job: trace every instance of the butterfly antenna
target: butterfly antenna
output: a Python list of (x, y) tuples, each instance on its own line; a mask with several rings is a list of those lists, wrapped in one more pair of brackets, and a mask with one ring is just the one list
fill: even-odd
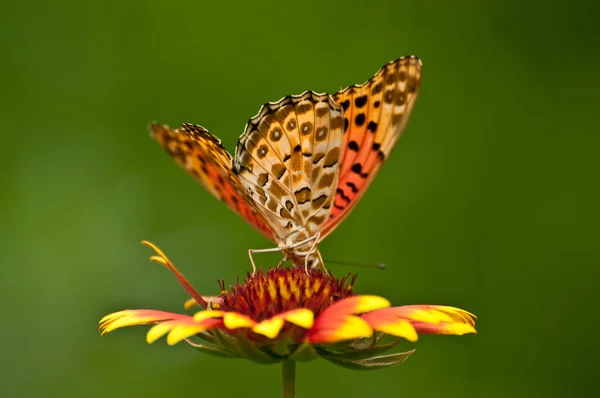
[(329, 260), (325, 260), (325, 263), (332, 263), (342, 265), (357, 267), (368, 268), (374, 268), (383, 270), (387, 267), (384, 263), (376, 264), (366, 264), (349, 262), (341, 261)]

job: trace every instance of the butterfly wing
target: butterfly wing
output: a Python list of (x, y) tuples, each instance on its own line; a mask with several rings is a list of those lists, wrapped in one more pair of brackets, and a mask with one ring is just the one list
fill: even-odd
[(418, 95), (422, 72), (422, 65), (420, 60), (412, 55), (391, 62), (384, 66), (369, 80), (363, 84), (352, 86), (340, 91), (333, 96), (334, 100), (343, 107), (345, 126), (341, 165), (335, 200), (330, 217), (323, 228), (323, 235), (330, 233), (349, 213), (356, 204), (392, 150), (396, 142), (403, 132)]
[(179, 129), (172, 129), (167, 126), (154, 123), (149, 126), (151, 134), (158, 142), (175, 160), (178, 164), (193, 176), (214, 196), (224, 202), (244, 219), (269, 238), (273, 239), (271, 230), (246, 194), (246, 189), (232, 170), (232, 158), (222, 145), (220, 140), (201, 126), (189, 124), (185, 124)]
[(269, 222), (281, 242), (294, 231), (305, 228), (311, 236), (320, 231), (322, 226), (327, 220), (333, 204), (337, 182), (343, 133), (342, 107), (336, 104), (328, 94), (319, 94), (308, 91), (300, 95), (285, 97), (278, 102), (265, 104), (256, 116), (251, 119), (239, 141), (234, 159), (234, 169), (248, 189), (257, 204), (257, 208)]

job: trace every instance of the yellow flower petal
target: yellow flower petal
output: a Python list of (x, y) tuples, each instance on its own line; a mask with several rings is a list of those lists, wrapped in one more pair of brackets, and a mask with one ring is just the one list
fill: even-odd
[[(373, 329), (406, 338), (415, 342), (416, 337), (413, 333), (415, 330), (417, 334), (451, 334), (460, 335), (468, 333), (476, 333), (474, 326), (474, 319), (470, 313), (454, 307), (429, 305), (411, 305), (406, 306), (386, 308), (367, 313), (361, 315), (361, 318), (370, 324)], [(406, 326), (402, 326), (404, 321), (411, 324), (414, 331), (409, 330)]]
[(259, 334), (263, 335), (271, 339), (273, 339), (277, 337), (280, 331), (284, 324), (284, 320), (281, 318), (275, 317), (261, 322), (252, 327), (252, 331)]
[(232, 312), (228, 312), (223, 314), (223, 319), (225, 327), (231, 330), (234, 330), (239, 328), (250, 327), (254, 326), (257, 323), (251, 319), (247, 316)]
[(462, 335), (472, 333), (478, 334), (477, 333), (476, 329), (472, 326), (467, 324), (460, 324), (454, 323), (452, 324), (448, 324), (443, 326), (443, 331), (447, 334), (458, 335)]
[(356, 308), (354, 312), (356, 314), (373, 311), (379, 309), (388, 307), (392, 304), (388, 300), (384, 298), (379, 296), (369, 295), (363, 295), (361, 296), (356, 296), (359, 300), (357, 304)]
[(121, 317), (126, 316), (129, 311), (125, 310), (126, 311), (121, 311), (109, 314), (103, 317), (99, 322), (100, 325), (107, 323), (113, 320)]
[(195, 322), (200, 322), (204, 320), (209, 318), (213, 318), (222, 317), (223, 315), (223, 311), (215, 310), (207, 310), (205, 311), (201, 311), (194, 314), (193, 318)]
[(126, 310), (110, 314), (102, 318), (100, 325), (101, 333), (102, 336), (118, 328), (131, 326), (173, 321), (173, 320), (182, 321), (191, 320), (192, 318), (186, 315), (178, 314), (155, 310)]
[(476, 320), (477, 316), (469, 312), (455, 307), (445, 306), (435, 306), (438, 310), (446, 312), (454, 316), (460, 318), (464, 322), (473, 325), (475, 324), (474, 320)]
[(147, 324), (147, 323), (155, 322), (156, 318), (151, 316), (142, 317), (144, 316), (124, 316), (105, 323), (102, 328), (103, 330), (101, 336), (112, 331), (119, 328), (131, 326)]
[(395, 336), (404, 338), (412, 342), (416, 342), (418, 339), (418, 335), (413, 326), (408, 321), (404, 320), (400, 320), (394, 323), (384, 324), (376, 327), (376, 330)]
[(167, 344), (173, 345), (185, 339), (203, 331), (207, 328), (205, 324), (197, 324), (191, 323), (187, 324), (175, 325), (169, 333), (167, 337)]
[(148, 332), (146, 336), (146, 340), (148, 344), (151, 344), (170, 331), (173, 326), (173, 322), (163, 322), (153, 326)]
[(305, 308), (289, 311), (280, 315), (280, 317), (293, 324), (301, 327), (306, 329), (310, 329), (314, 323), (314, 315), (312, 311)]
[(416, 309), (408, 316), (411, 320), (433, 324), (437, 324), (443, 322), (453, 322), (453, 318), (449, 314), (433, 309), (424, 310), (420, 309)]
[(331, 338), (326, 342), (335, 342), (352, 339), (368, 337), (372, 337), (373, 331), (369, 324), (360, 318), (355, 316), (350, 316), (345, 319), (343, 324), (332, 333)]

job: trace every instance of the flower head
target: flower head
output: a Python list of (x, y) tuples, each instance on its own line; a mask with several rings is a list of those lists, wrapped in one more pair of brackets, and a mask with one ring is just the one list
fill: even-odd
[[(150, 344), (166, 334), (168, 344), (172, 345), (183, 341), (203, 352), (226, 357), (243, 357), (261, 363), (275, 363), (286, 360), (310, 360), (319, 356), (339, 365), (356, 369), (373, 369), (401, 363), (414, 351), (380, 355), (404, 339), (415, 342), (420, 334), (455, 334), (476, 333), (474, 326), (475, 315), (454, 307), (430, 305), (414, 305), (391, 307), (390, 302), (382, 297), (370, 295), (355, 295), (354, 290), (356, 275), (338, 279), (318, 270), (305, 271), (299, 268), (276, 268), (250, 275), (244, 281), (227, 288), (224, 282), (219, 282), (221, 294), (215, 297), (200, 296), (160, 249), (148, 242), (143, 243), (155, 249), (156, 255), (150, 259), (169, 268), (192, 298), (185, 305), (188, 309), (198, 304), (202, 309), (192, 315), (179, 314), (154, 310), (125, 310), (107, 315), (99, 322), (102, 335), (121, 327), (146, 324), (154, 324), (147, 334), (147, 340)], [(393, 341), (387, 341), (386, 336), (393, 336)]]

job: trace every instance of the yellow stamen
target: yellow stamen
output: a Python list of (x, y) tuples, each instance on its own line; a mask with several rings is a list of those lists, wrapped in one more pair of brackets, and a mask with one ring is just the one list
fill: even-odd
[(193, 308), (195, 306), (199, 305), (194, 298), (191, 298), (187, 300), (186, 301), (184, 304), (184, 308), (187, 309)]

